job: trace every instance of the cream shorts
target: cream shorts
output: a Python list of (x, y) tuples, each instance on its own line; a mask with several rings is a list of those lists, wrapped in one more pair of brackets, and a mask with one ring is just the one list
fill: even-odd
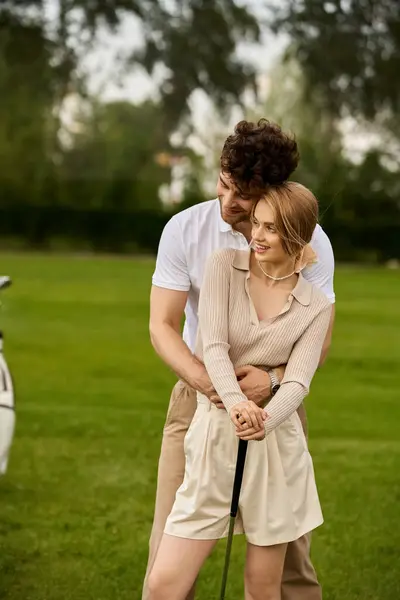
[[(245, 533), (247, 540), (254, 545), (265, 546), (293, 541), (322, 524), (323, 519), (315, 481), (313, 466), (299, 417), (296, 411), (291, 417), (267, 436), (265, 440), (249, 442), (239, 503), (239, 512), (234, 533)], [(226, 411), (218, 409), (205, 397), (197, 394), (198, 403), (196, 412), (185, 438), (184, 445), (186, 463), (184, 480), (177, 492), (174, 505), (165, 525), (165, 533), (178, 537), (207, 540), (226, 537), (228, 532), (230, 507), (236, 462), (238, 443), (234, 428)]]

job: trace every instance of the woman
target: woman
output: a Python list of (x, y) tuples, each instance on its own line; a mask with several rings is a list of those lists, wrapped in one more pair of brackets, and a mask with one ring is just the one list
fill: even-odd
[[(312, 462), (298, 415), (296, 411), (306, 395), (318, 364), (331, 313), (331, 304), (325, 296), (302, 277), (301, 269), (316, 258), (308, 244), (317, 223), (318, 205), (312, 193), (298, 183), (286, 182), (272, 188), (255, 206), (252, 215), (252, 246), (248, 251), (228, 249), (216, 252), (208, 262), (200, 296), (199, 313), (199, 334), (196, 354), (204, 362), (214, 387), (227, 410), (220, 411), (198, 392), (198, 409), (185, 439), (186, 470), (184, 481), (177, 494), (149, 581), (150, 600), (180, 600), (185, 598), (205, 560), (219, 539), (227, 535), (230, 503), (237, 451), (238, 438), (259, 441), (249, 445), (239, 506), (241, 519), (236, 533), (244, 532), (248, 542), (245, 577), (246, 600), (279, 600), (281, 576), (287, 544), (319, 526), (323, 522), (314, 476)], [(237, 382), (234, 369), (247, 364), (273, 367), (286, 364), (285, 376), (280, 387), (264, 409), (247, 400)]]

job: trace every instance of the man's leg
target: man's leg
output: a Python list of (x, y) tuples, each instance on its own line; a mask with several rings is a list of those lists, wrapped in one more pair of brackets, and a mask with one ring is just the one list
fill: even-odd
[(285, 560), (282, 581), (282, 600), (322, 600), (322, 591), (317, 578), (316, 573), (310, 559), (310, 552), (311, 534), (307, 534), (297, 540), (288, 544)]
[[(184, 438), (191, 422), (197, 406), (196, 392), (180, 380), (175, 386), (172, 392), (166, 421), (164, 429), (159, 461), (157, 487), (153, 524), (149, 544), (149, 554), (147, 567), (142, 596), (142, 600), (148, 600), (147, 580), (155, 560), (158, 548), (162, 538), (166, 521), (174, 503), (176, 492), (183, 480), (185, 467), (184, 444)], [(186, 599), (192, 600), (194, 596), (194, 589)]]
[[(310, 554), (311, 534), (308, 534), (288, 544), (285, 560), (282, 582), (282, 600), (322, 600), (322, 591), (314, 568), (311, 561)], [(303, 404), (297, 409), (306, 438), (308, 438), (308, 430), (306, 414)]]

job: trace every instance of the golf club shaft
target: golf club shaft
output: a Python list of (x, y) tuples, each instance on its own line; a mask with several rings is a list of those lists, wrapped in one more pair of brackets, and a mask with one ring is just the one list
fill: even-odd
[(240, 493), (242, 482), (246, 456), (247, 450), (248, 442), (243, 440), (239, 440), (238, 452), (237, 457), (234, 482), (232, 496), (230, 512), (230, 519), (225, 558), (224, 568), (220, 596), (220, 600), (224, 600), (230, 561), (231, 550), (233, 538), (235, 521), (238, 509)]
[(240, 439), (239, 441), (237, 459), (235, 471), (235, 475), (233, 489), (231, 504), (230, 515), (232, 517), (236, 517), (238, 509), (239, 499), (243, 476), (245, 462), (247, 450), (248, 442)]
[(229, 568), (231, 551), (232, 546), (233, 536), (235, 521), (235, 517), (230, 516), (230, 520), (225, 557), (224, 569), (223, 574), (220, 595), (220, 600), (224, 600), (225, 596), (226, 586)]

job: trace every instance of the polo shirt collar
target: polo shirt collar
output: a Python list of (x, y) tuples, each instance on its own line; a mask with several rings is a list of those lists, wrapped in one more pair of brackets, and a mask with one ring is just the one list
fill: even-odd
[(221, 215), (219, 200), (217, 200), (218, 219), (219, 221), (219, 230), (222, 232), (232, 232), (232, 226), (224, 221)]
[[(304, 277), (300, 271), (298, 281), (294, 289), (292, 290), (291, 294), (298, 302), (304, 306), (306, 306), (310, 304), (312, 292), (312, 285)], [(236, 250), (233, 260), (232, 265), (236, 269), (249, 272), (250, 268), (250, 263), (251, 249), (247, 250)]]

